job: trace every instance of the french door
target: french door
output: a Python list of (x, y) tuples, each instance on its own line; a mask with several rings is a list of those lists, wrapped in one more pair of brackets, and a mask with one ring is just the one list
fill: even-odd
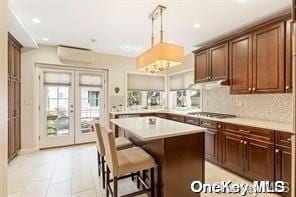
[(97, 139), (92, 124), (95, 122), (99, 122), (104, 125), (105, 102), (104, 95), (104, 73), (91, 71), (44, 69), (40, 69), (40, 148), (45, 148), (59, 146), (63, 146), (82, 143), (93, 142)]

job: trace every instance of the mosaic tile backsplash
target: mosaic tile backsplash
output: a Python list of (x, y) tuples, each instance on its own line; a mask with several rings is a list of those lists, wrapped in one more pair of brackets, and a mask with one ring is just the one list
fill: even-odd
[(242, 117), (256, 119), (273, 121), (286, 122), (292, 123), (292, 94), (267, 94), (233, 95), (229, 95), (229, 87), (217, 87), (210, 89), (203, 89), (203, 111), (221, 113), (227, 113)]

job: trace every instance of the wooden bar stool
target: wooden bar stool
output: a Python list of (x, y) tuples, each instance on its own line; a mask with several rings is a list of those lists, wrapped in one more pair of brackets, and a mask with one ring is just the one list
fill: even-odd
[[(96, 132), (97, 136), (97, 147), (98, 165), (98, 175), (100, 176), (102, 175), (103, 188), (105, 189), (106, 183), (106, 174), (107, 172), (105, 168), (105, 162), (106, 164), (105, 156), (106, 154), (103, 139), (102, 132), (108, 132), (102, 127), (101, 127), (99, 123), (94, 123), (94, 128)], [(115, 138), (116, 150), (121, 150), (133, 147), (133, 143), (129, 140), (127, 138), (121, 137)]]
[[(107, 173), (107, 183), (106, 196), (109, 197), (109, 192), (114, 197), (118, 197), (118, 180), (130, 177), (136, 175), (137, 180), (141, 180), (140, 181), (144, 189), (122, 196), (123, 197), (131, 197), (139, 195), (146, 193), (150, 193), (150, 196), (153, 197), (155, 196), (154, 183), (154, 169), (157, 165), (153, 157), (140, 147), (135, 147), (117, 151), (116, 144), (113, 132), (103, 132), (103, 138), (106, 149)], [(150, 170), (150, 188), (142, 178), (139, 172), (144, 170)], [(111, 182), (113, 182), (113, 192), (110, 184)], [(110, 179), (110, 173), (112, 173), (113, 179)]]

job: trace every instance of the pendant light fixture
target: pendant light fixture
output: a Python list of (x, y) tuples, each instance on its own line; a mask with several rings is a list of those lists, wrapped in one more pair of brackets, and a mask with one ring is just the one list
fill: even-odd
[[(156, 8), (149, 16), (149, 20), (150, 18), (152, 22), (152, 25), (151, 48), (146, 51), (139, 56), (137, 58), (137, 62), (136, 60), (137, 66), (137, 70), (142, 71), (150, 72), (151, 73), (155, 73), (160, 72), (169, 68), (179, 65), (183, 62), (184, 52), (184, 48), (181, 46), (170, 43), (164, 42), (163, 39), (163, 20), (162, 22), (163, 16), (163, 11), (167, 8), (159, 4)], [(153, 33), (154, 25), (154, 21), (159, 18), (159, 16), (161, 20), (160, 23), (160, 41), (158, 44), (154, 45), (154, 31)]]

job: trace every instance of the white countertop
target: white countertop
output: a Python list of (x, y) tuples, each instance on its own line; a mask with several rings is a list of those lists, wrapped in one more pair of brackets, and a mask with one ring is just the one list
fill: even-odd
[(211, 120), (220, 122), (229, 123), (247, 126), (262, 128), (273, 130), (286, 132), (293, 133), (293, 124), (291, 123), (278, 122), (272, 121), (268, 121), (255, 119), (243, 118), (239, 117), (220, 119), (221, 118), (216, 118), (201, 116), (196, 116), (187, 114), (187, 112), (178, 111), (162, 110), (129, 110), (131, 111), (114, 112), (110, 112), (110, 114), (115, 115), (120, 115), (137, 114), (158, 113), (166, 113), (180, 115), (191, 117), (195, 117), (198, 118)]
[(110, 121), (119, 127), (131, 133), (131, 134), (144, 141), (159, 139), (184, 135), (192, 134), (197, 133), (204, 132), (207, 130), (204, 128), (187, 124), (155, 117), (152, 118), (157, 118), (156, 119), (156, 124), (154, 125), (149, 124), (149, 118), (151, 118), (152, 117), (147, 116), (148, 117), (133, 117), (129, 118), (111, 119)]

